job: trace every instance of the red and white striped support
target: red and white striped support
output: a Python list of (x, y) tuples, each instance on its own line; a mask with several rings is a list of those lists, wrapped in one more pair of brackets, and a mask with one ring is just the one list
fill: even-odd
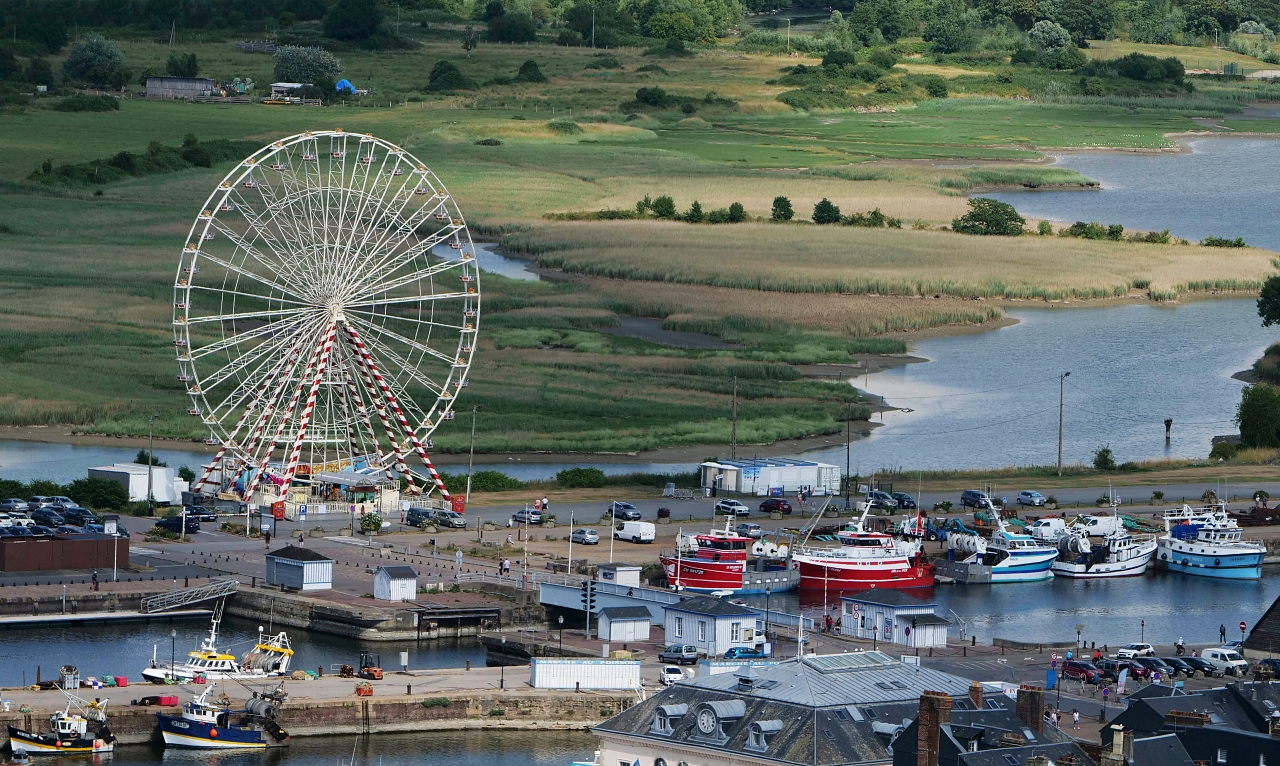
[[(350, 376), (343, 371), (342, 376), (343, 385), (335, 387), (343, 414), (347, 421), (348, 445), (353, 462), (356, 455), (360, 454), (361, 450), (358, 440), (356, 424), (353, 417), (356, 413), (355, 406), (348, 397), (350, 393), (354, 397), (354, 392), (349, 392)], [(366, 419), (366, 425), (371, 426)]]
[[(300, 360), (300, 337), (299, 342), (294, 345), (284, 359), (281, 368), (282, 373), (288, 365), (288, 372), (281, 376), (273, 392), (261, 396), (262, 409), (257, 422), (247, 441), (242, 445), (240, 451), (246, 457), (226, 486), (233, 487), (240, 478), (250, 467), (261, 436), (275, 411), (273, 403), (278, 401), (291, 375)], [(247, 490), (242, 497), (247, 500), (251, 494)]]
[(326, 332), (321, 353), (297, 430), (283, 478), (285, 488), (289, 486), (297, 467), (302, 449), (305, 435), (313, 415), (318, 394), (329, 361), (337, 331), (336, 323), (331, 322)]
[(405, 435), (413, 445), (417, 455), (422, 461), (443, 499), (451, 501), (451, 496), (399, 405), (357, 332), (348, 322), (343, 324), (350, 341), (377, 383), (388, 404), (397, 417)]
[[(246, 487), (245, 496), (246, 500), (250, 497), (260, 483), (266, 468), (283, 432), (286, 424), (291, 421), (302, 393), (302, 389), (301, 386), (295, 389), (285, 410), (279, 419), (277, 427), (271, 439), (266, 443), (266, 447), (254, 478), (250, 485)], [(310, 379), (321, 354), (325, 352), (328, 344), (322, 341), (314, 351), (305, 369), (301, 379), (305, 381)], [(332, 339), (333, 329), (332, 322), (326, 332), (326, 338)]]
[[(395, 469), (408, 479), (410, 493), (417, 495), (419, 491), (404, 459), (404, 452), (400, 446), (400, 440), (396, 435), (395, 430), (387, 416), (386, 410), (379, 395), (379, 390), (360, 357), (360, 363), (357, 367), (370, 393), (370, 397), (394, 452), (395, 460)], [(394, 477), (389, 467), (387, 473), (389, 479)], [(354, 383), (349, 380), (349, 384), (354, 394)], [(370, 422), (370, 433), (374, 432)]]

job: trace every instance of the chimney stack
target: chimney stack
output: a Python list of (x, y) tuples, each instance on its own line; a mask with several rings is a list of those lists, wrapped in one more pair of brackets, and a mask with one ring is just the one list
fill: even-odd
[(1122, 725), (1112, 725), (1111, 729), (1113, 736), (1111, 749), (1102, 753), (1101, 766), (1125, 766), (1125, 732)]
[(1037, 732), (1043, 732), (1044, 704), (1044, 692), (1041, 686), (1029, 684), (1022, 684), (1019, 688), (1016, 703), (1016, 716), (1025, 723), (1028, 727)]
[(968, 697), (974, 710), (982, 710), (984, 706), (984, 689), (980, 682), (975, 681), (971, 683), (968, 692)]
[(947, 694), (942, 692), (926, 691), (920, 696), (917, 741), (917, 766), (938, 766), (941, 731), (941, 726), (951, 723), (952, 698)]

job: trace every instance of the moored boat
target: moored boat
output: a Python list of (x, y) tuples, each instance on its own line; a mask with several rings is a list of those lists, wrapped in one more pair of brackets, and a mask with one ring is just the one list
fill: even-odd
[(933, 586), (934, 582), (934, 567), (923, 560), (921, 541), (897, 541), (891, 534), (867, 531), (866, 524), (869, 508), (864, 506), (862, 517), (837, 533), (838, 547), (805, 547), (793, 555), (800, 572), (800, 589), (837, 591), (883, 587), (898, 589)]
[(154, 651), (149, 665), (141, 672), (144, 679), (156, 683), (184, 683), (200, 678), (207, 680), (253, 680), (286, 675), (293, 655), (287, 635), (284, 631), (270, 637), (260, 632), (256, 643), (242, 658), (217, 650), (218, 633), (224, 602), (220, 600), (213, 613), (210, 633), (198, 650), (190, 652), (183, 664), (165, 664), (157, 658)]
[(791, 546), (786, 543), (742, 536), (730, 528), (733, 517), (728, 517), (724, 529), (714, 529), (706, 534), (678, 534), (676, 549), (662, 552), (660, 557), (669, 585), (674, 589), (707, 592), (727, 591), (737, 595), (762, 594), (767, 591), (776, 593), (793, 590), (800, 581), (791, 557)]
[(1262, 562), (1266, 551), (1263, 545), (1242, 540), (1242, 531), (1235, 520), (1228, 515), (1224, 503), (1195, 510), (1188, 506), (1165, 513), (1164, 520), (1166, 531), (1158, 540), (1158, 560), (1170, 570), (1187, 574), (1225, 579), (1260, 579)]
[(960, 563), (990, 567), (990, 583), (1030, 582), (1050, 579), (1054, 576), (1052, 565), (1058, 554), (1058, 548), (1041, 543), (1028, 534), (1011, 532), (1003, 518), (996, 516), (997, 528), (988, 540), (977, 535), (960, 533), (948, 535), (949, 557)]
[(284, 744), (289, 737), (274, 720), (276, 709), (286, 698), (282, 688), (267, 695), (255, 695), (241, 710), (231, 710), (230, 700), (208, 701), (214, 685), (210, 684), (201, 695), (185, 704), (180, 717), (158, 712), (157, 716), (162, 736), (166, 745), (180, 747), (203, 749), (261, 749)]
[(116, 739), (106, 724), (107, 699), (88, 702), (64, 691), (68, 698), (66, 708), (50, 716), (50, 733), (38, 733), (25, 730), (10, 724), (8, 730), (10, 744), (16, 756), (19, 750), (31, 755), (108, 753), (113, 751)]
[(1158, 546), (1154, 535), (1132, 535), (1122, 530), (1107, 534), (1099, 540), (1090, 538), (1086, 531), (1077, 527), (1071, 527), (1057, 538), (1058, 555), (1052, 564), (1051, 569), (1055, 576), (1080, 579), (1138, 576), (1145, 572)]

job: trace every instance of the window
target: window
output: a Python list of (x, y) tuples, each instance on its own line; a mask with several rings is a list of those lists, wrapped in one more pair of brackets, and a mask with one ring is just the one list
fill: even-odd
[(1227, 748), (1219, 748), (1217, 751), (1216, 763), (1221, 764), (1227, 764)]
[(737, 622), (733, 622), (731, 625), (731, 642), (739, 642), (741, 639), (741, 623)]
[(675, 638), (683, 638), (683, 618), (677, 615), (674, 619), (673, 633)]
[(706, 641), (706, 620), (698, 620), (698, 641)]
[(656, 758), (654, 761), (654, 766), (667, 766), (665, 759), (661, 758)]

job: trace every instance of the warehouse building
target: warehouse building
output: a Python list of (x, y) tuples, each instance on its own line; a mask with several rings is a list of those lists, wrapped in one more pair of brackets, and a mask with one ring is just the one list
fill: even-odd
[(781, 458), (754, 458), (745, 460), (722, 460), (703, 462), (700, 467), (702, 488), (715, 493), (734, 493), (761, 496), (794, 496), (802, 492), (815, 495), (840, 494), (841, 471), (837, 466), (818, 462)]
[(150, 98), (171, 99), (185, 99), (207, 97), (212, 96), (216, 83), (213, 79), (161, 76), (151, 76), (146, 79), (146, 96)]

